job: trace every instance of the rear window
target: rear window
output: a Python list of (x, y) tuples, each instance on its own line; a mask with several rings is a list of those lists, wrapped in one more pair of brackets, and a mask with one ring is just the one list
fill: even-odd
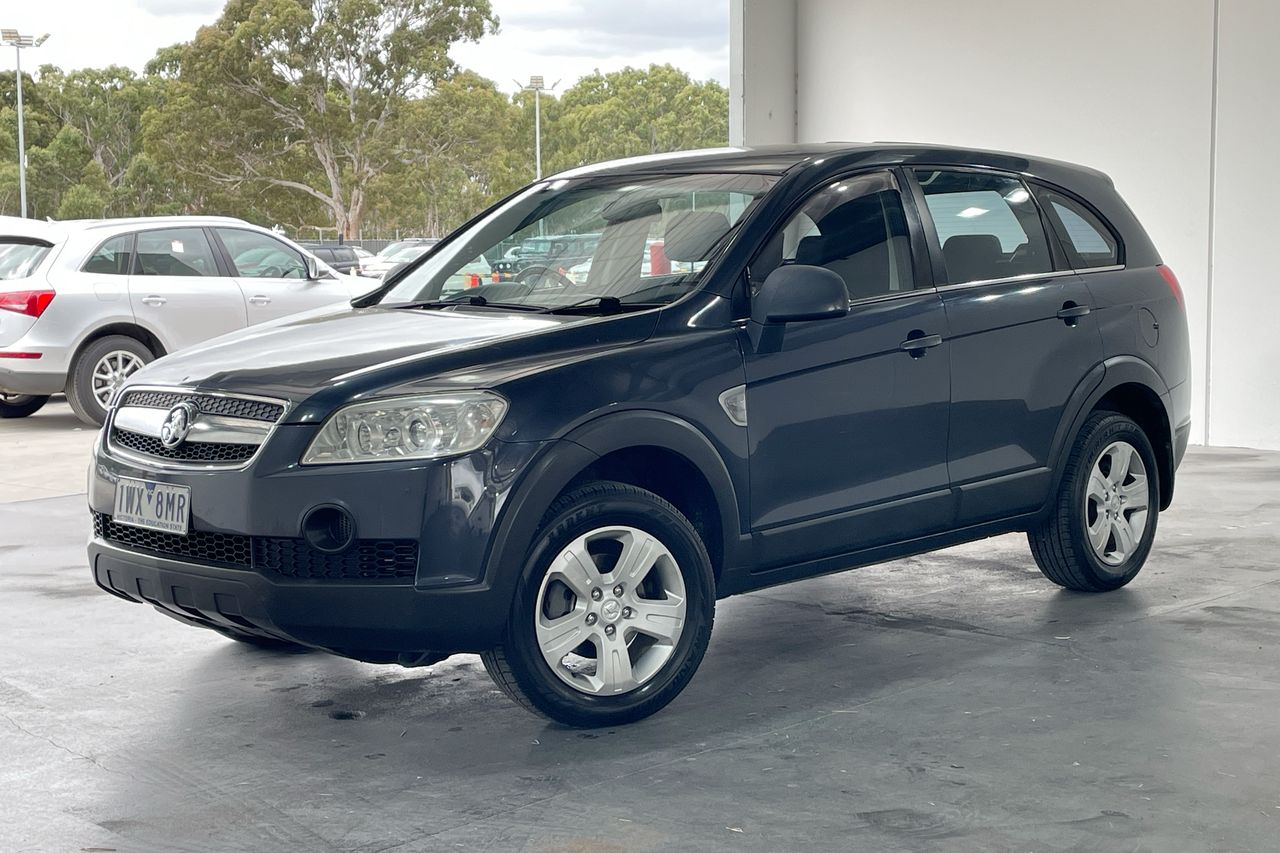
[(29, 277), (52, 248), (49, 244), (23, 238), (9, 237), (0, 237), (0, 280), (14, 280)]
[(1119, 243), (1112, 230), (1087, 208), (1075, 200), (1054, 191), (1040, 188), (1037, 193), (1043, 206), (1049, 213), (1050, 222), (1066, 252), (1073, 268), (1080, 269), (1113, 266), (1121, 263)]

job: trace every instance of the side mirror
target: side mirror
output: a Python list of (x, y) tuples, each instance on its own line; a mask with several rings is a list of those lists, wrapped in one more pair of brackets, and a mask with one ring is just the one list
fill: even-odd
[(307, 281), (315, 281), (321, 278), (319, 264), (316, 258), (308, 253), (303, 255)]
[(849, 297), (845, 283), (839, 275), (822, 267), (794, 264), (779, 267), (770, 274), (752, 300), (751, 321), (760, 325), (777, 325), (793, 322), (825, 319), (845, 316), (849, 310)]

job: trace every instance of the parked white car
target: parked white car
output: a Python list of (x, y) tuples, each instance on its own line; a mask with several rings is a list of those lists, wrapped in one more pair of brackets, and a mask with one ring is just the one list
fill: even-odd
[(268, 230), (234, 218), (187, 216), (50, 222), (0, 216), (0, 417), (22, 417), (37, 411), (53, 393), (65, 392), (75, 412), (88, 423), (102, 423), (112, 394), (130, 374), (156, 358), (228, 332), (301, 311), (351, 300), (378, 287), (375, 281), (339, 273), (297, 245)]

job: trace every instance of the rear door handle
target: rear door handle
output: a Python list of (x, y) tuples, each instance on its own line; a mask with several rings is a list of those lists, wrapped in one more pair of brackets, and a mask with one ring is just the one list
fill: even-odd
[(943, 340), (940, 334), (925, 334), (921, 332), (913, 332), (908, 338), (900, 344), (900, 349), (908, 353), (913, 357), (917, 358), (923, 356), (928, 349), (942, 344)]
[(141, 298), (142, 303), (149, 306), (162, 306), (167, 303), (167, 299), (161, 296), (155, 295), (149, 295)]
[(1091, 309), (1088, 305), (1077, 304), (1073, 302), (1066, 302), (1056, 315), (1059, 318), (1068, 321), (1069, 326), (1071, 320), (1084, 316), (1090, 313)]
[(269, 296), (261, 295), (256, 295), (249, 297), (248, 302), (255, 305), (265, 305), (270, 304), (272, 300)]

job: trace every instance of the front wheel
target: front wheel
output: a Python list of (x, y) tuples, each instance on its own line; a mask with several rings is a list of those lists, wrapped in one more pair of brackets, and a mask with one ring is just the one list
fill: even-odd
[(1062, 586), (1076, 591), (1097, 592), (1114, 590), (1130, 582), (1141, 570), (1153, 544), (1159, 512), (1159, 475), (1156, 460), (1148, 437), (1137, 423), (1122, 414), (1103, 411), (1092, 414), (1082, 427), (1070, 455), (1052, 511), (1041, 524), (1027, 533), (1032, 553), (1044, 576)]
[(49, 396), (11, 394), (0, 392), (0, 418), (24, 418), (40, 410), (50, 400)]
[(530, 562), (517, 587), (503, 644), (482, 655), (487, 672), (508, 696), (527, 709), (566, 725), (588, 727), (615, 725), (642, 719), (660, 710), (684, 689), (699, 665), (708, 644), (714, 615), (714, 578), (707, 552), (695, 528), (673, 505), (651, 492), (624, 483), (600, 482), (583, 487), (557, 500), (533, 549)]

